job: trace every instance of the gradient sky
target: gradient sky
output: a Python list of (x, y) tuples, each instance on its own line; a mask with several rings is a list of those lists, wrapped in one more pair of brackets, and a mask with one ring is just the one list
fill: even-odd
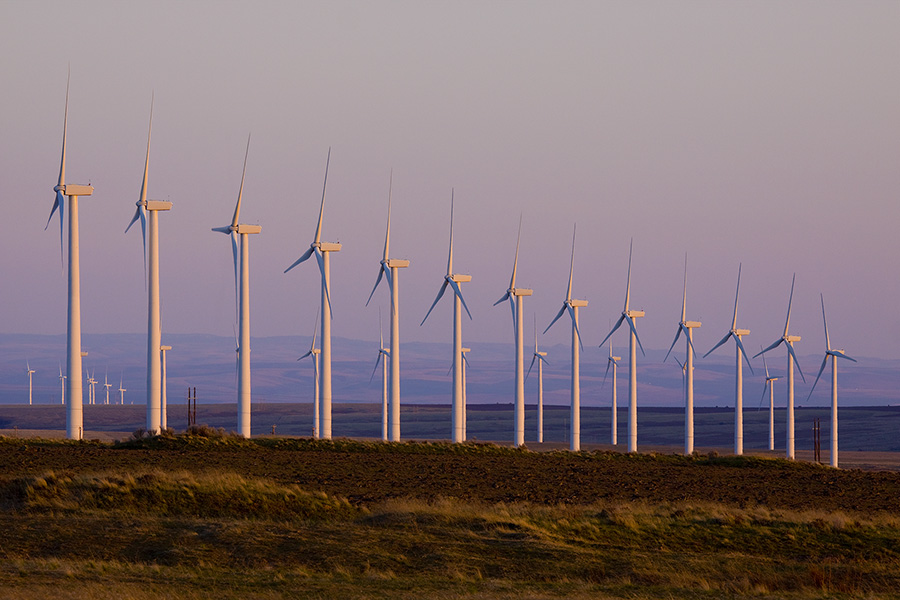
[[(281, 274), (313, 241), (327, 148), (333, 147), (323, 239), (345, 244), (332, 261), (334, 336), (377, 340), (378, 306), (363, 307), (376, 275), (382, 249), (390, 169), (394, 171), (393, 257), (412, 260), (400, 279), (404, 341), (449, 341), (451, 304), (446, 297), (423, 328), (418, 325), (435, 296), (446, 266), (450, 189), (456, 187), (455, 270), (474, 277), (463, 289), (475, 321), (463, 324), (467, 341), (512, 341), (509, 310), (490, 306), (507, 288), (520, 213), (524, 214), (518, 284), (536, 290), (526, 301), (527, 320), (545, 328), (564, 300), (573, 223), (578, 223), (574, 292), (591, 303), (581, 314), (585, 344), (596, 347), (623, 306), (629, 239), (634, 238), (632, 307), (647, 310), (638, 324), (645, 348), (668, 348), (680, 316), (684, 253), (689, 253), (688, 318), (704, 322), (694, 337), (699, 350), (709, 349), (730, 327), (738, 265), (744, 263), (738, 325), (751, 329), (747, 349), (769, 344), (782, 334), (792, 273), (798, 273), (791, 332), (803, 336), (798, 354), (820, 354), (824, 348), (819, 293), (824, 292), (833, 344), (854, 356), (900, 357), (900, 280), (897, 276), (900, 173), (900, 2), (333, 2), (0, 2), (0, 174), (4, 229), (0, 242), (0, 332), (57, 334), (66, 328), (66, 277), (60, 266), (57, 221), (44, 231), (58, 173), (67, 69), (71, 64), (67, 182), (94, 184), (96, 193), (80, 202), (83, 324), (84, 333), (146, 332), (146, 297), (139, 230), (124, 234), (140, 191), (151, 92), (155, 95), (149, 198), (173, 201), (173, 211), (161, 215), (163, 332), (233, 334), (234, 300), (230, 240), (209, 230), (231, 221), (247, 135), (252, 132), (241, 221), (263, 226), (251, 240), (252, 335), (310, 334), (315, 316), (319, 281), (314, 260)], [(564, 342), (570, 334), (563, 322), (541, 339), (547, 344)], [(386, 289), (376, 295), (380, 306), (389, 307)]]

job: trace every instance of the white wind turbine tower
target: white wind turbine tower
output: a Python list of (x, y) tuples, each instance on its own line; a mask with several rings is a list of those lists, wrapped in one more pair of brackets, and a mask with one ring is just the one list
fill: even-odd
[(407, 260), (389, 258), (392, 188), (392, 171), (389, 186), (389, 199), (387, 224), (383, 256), (378, 276), (366, 304), (368, 305), (383, 277), (385, 277), (391, 295), (390, 374), (389, 380), (390, 390), (388, 413), (388, 440), (393, 441), (400, 441), (400, 381), (399, 298), (399, 286), (398, 281), (399, 269), (408, 267), (411, 262)]
[(33, 391), (32, 378), (33, 374), (37, 371), (30, 369), (30, 365), (28, 361), (26, 361), (26, 372), (28, 376), (29, 382), (29, 405), (32, 405), (32, 389)]
[(628, 323), (630, 330), (630, 340), (629, 349), (630, 353), (629, 372), (629, 415), (628, 452), (637, 452), (637, 403), (636, 350), (639, 346), (643, 356), (645, 354), (636, 330), (634, 319), (645, 316), (645, 311), (630, 310), (630, 280), (633, 244), (633, 240), (630, 246), (625, 302), (622, 314), (612, 329), (600, 345), (600, 348), (624, 322)]
[(106, 393), (105, 400), (105, 405), (109, 405), (109, 393), (110, 389), (113, 385), (108, 382), (108, 371), (105, 375), (104, 383), (105, 393)]
[(464, 421), (465, 415), (464, 401), (463, 364), (464, 357), (462, 343), (462, 309), (465, 309), (471, 321), (471, 315), (460, 290), (459, 284), (471, 281), (471, 276), (453, 273), (453, 216), (454, 196), (451, 190), (450, 239), (447, 272), (436, 298), (423, 319), (420, 326), (424, 323), (445, 292), (448, 286), (452, 288), (454, 293), (454, 317), (452, 367), (453, 375), (452, 402), (452, 442), (457, 443), (463, 442), (466, 438)]
[(309, 351), (296, 360), (300, 361), (307, 357), (310, 357), (313, 365), (314, 398), (313, 399), (313, 435), (314, 439), (319, 439), (320, 435), (319, 431), (320, 421), (320, 405), (321, 401), (320, 396), (319, 371), (319, 355), (321, 351), (315, 347), (318, 322), (318, 313), (314, 325), (314, 331)]
[(617, 421), (617, 362), (622, 358), (613, 354), (611, 339), (609, 345), (609, 356), (603, 382), (601, 388), (605, 385), (605, 382), (609, 373), (610, 368), (612, 368), (613, 374), (612, 385), (611, 408), (611, 443), (613, 446), (617, 445), (617, 430), (618, 426)]
[[(380, 339), (379, 346), (379, 350), (374, 369), (370, 378), (370, 383), (377, 371), (380, 361), (382, 365), (382, 441), (389, 441), (388, 395), (388, 387), (389, 379), (388, 366), (391, 360), (390, 354), (390, 350), (384, 347), (381, 318), (379, 312), (379, 333)], [(384, 357), (383, 363), (382, 356)]]
[(524, 288), (516, 288), (517, 263), (522, 220), (520, 215), (519, 227), (513, 268), (509, 286), (504, 295), (493, 305), (495, 306), (509, 299), (511, 309), (515, 339), (515, 354), (514, 421), (514, 443), (517, 448), (524, 444), (525, 415), (524, 380), (524, 297), (533, 295), (533, 290)]
[(572, 299), (572, 292), (574, 265), (575, 239), (576, 230), (573, 226), (572, 255), (570, 265), (570, 273), (566, 295), (563, 305), (552, 321), (544, 331), (545, 334), (567, 311), (571, 319), (572, 325), (571, 358), (571, 421), (570, 450), (575, 451), (580, 451), (580, 350), (583, 346), (578, 325), (578, 309), (588, 305), (588, 301)]
[(89, 386), (89, 404), (93, 406), (96, 402), (95, 397), (95, 385), (98, 381), (94, 379), (93, 375), (88, 376), (87, 371), (85, 371), (86, 378), (88, 382)]
[(320, 382), (320, 421), (315, 428), (323, 439), (332, 439), (332, 380), (331, 357), (331, 331), (332, 311), (330, 296), (330, 253), (341, 251), (341, 243), (322, 242), (321, 238), (327, 181), (328, 169), (330, 162), (330, 148), (329, 148), (326, 166), (320, 212), (314, 239), (309, 248), (293, 263), (283, 272), (286, 273), (314, 255), (317, 261), (321, 276), (321, 320), (322, 336)]
[(830, 467), (838, 468), (838, 429), (837, 384), (837, 358), (841, 358), (849, 360), (856, 363), (857, 361), (844, 353), (843, 349), (833, 349), (830, 344), (830, 340), (827, 327), (827, 320), (825, 316), (824, 297), (820, 294), (822, 306), (824, 329), (825, 333), (826, 349), (825, 355), (815, 381), (811, 389), (807, 401), (811, 397), (816, 385), (824, 370), (830, 357), (832, 364), (831, 414), (830, 447)]
[(693, 360), (696, 354), (692, 341), (692, 329), (701, 327), (701, 321), (686, 321), (686, 289), (687, 267), (687, 254), (685, 254), (685, 265), (683, 299), (681, 317), (675, 337), (664, 362), (672, 351), (680, 335), (684, 333), (686, 340), (686, 358), (683, 364), (685, 379), (685, 425), (684, 452), (686, 456), (690, 456), (694, 450), (694, 421)]
[(753, 370), (741, 340), (742, 336), (749, 335), (750, 329), (738, 329), (736, 325), (742, 264), (739, 269), (732, 325), (728, 333), (709, 351), (704, 355), (704, 359), (731, 338), (735, 340), (736, 345), (735, 354), (735, 413), (734, 436), (734, 455), (743, 455), (743, 408), (742, 404), (743, 386), (741, 356), (743, 356), (752, 374)]
[(239, 224), (239, 220), (243, 186), (250, 140), (249, 135), (240, 187), (236, 205), (231, 224), (223, 227), (213, 228), (212, 231), (231, 235), (236, 276), (238, 271), (238, 250), (237, 237), (240, 237), (239, 332), (239, 359), (240, 365), (238, 381), (238, 433), (248, 439), (251, 434), (250, 328), (249, 293), (249, 234), (258, 234), (261, 230), (261, 226), (253, 225)]
[(547, 356), (547, 352), (538, 351), (536, 328), (536, 318), (535, 316), (534, 333), (534, 350), (532, 360), (524, 379), (527, 379), (536, 361), (538, 362), (538, 393), (537, 416), (537, 442), (542, 444), (543, 440), (543, 364), (549, 364), (545, 357)]
[(774, 440), (774, 381), (778, 380), (778, 377), (770, 376), (767, 366), (765, 355), (762, 355), (766, 376), (766, 380), (760, 403), (760, 407), (767, 391), (769, 392), (769, 442), (768, 447), (770, 451), (775, 449)]
[[(158, 212), (171, 210), (172, 202), (147, 199), (150, 143), (151, 139), (153, 102), (151, 98), (150, 119), (144, 171), (139, 199), (136, 203), (137, 208), (132, 219), (126, 228), (125, 233), (140, 219), (144, 246), (145, 266), (145, 272), (149, 262), (149, 272), (144, 274), (149, 277), (148, 294), (147, 376), (146, 429), (152, 435), (159, 434), (164, 420), (161, 399), (161, 372), (160, 357), (161, 335), (159, 259), (159, 235)], [(149, 236), (149, 253), (146, 245)]]
[(162, 431), (168, 430), (167, 423), (167, 358), (166, 353), (173, 348), (167, 345), (163, 345), (159, 347), (162, 354), (161, 373), (161, 391), (160, 414), (160, 426)]
[(788, 334), (790, 320), (790, 316), (795, 279), (795, 273), (792, 281), (791, 292), (784, 331), (782, 336), (767, 348), (756, 354), (754, 358), (776, 348), (784, 342), (788, 351), (786, 376), (787, 380), (787, 407), (786, 458), (793, 460), (795, 456), (794, 397), (794, 383), (793, 368), (796, 361), (797, 369), (805, 383), (805, 378), (797, 360), (793, 347), (793, 343), (801, 340), (801, 336), (792, 336)]
[(63, 374), (61, 368), (61, 364), (59, 367), (59, 378), (61, 385), (61, 404), (65, 406), (65, 402), (66, 382), (67, 376)]
[(62, 251), (65, 198), (69, 198), (68, 219), (69, 238), (68, 271), (67, 363), (68, 394), (66, 435), (68, 439), (83, 439), (83, 391), (81, 375), (82, 367), (80, 293), (80, 245), (78, 211), (78, 198), (82, 196), (91, 196), (94, 188), (90, 185), (65, 184), (65, 179), (68, 85), (67, 80), (66, 105), (61, 161), (58, 182), (54, 189), (56, 195), (45, 230), (57, 209), (59, 210), (60, 224), (61, 256)]
[(124, 406), (124, 395), (125, 391), (127, 391), (123, 386), (123, 377), (120, 377), (120, 385), (118, 389), (118, 391), (120, 394), (120, 404)]

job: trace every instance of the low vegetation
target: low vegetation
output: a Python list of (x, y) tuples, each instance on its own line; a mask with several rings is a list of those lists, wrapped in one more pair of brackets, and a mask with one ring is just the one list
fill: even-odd
[[(0, 477), (0, 526), (5, 531), (0, 549), (0, 597), (7, 598), (229, 598), (315, 597), (320, 598), (720, 598), (900, 598), (900, 509), (866, 514), (852, 510), (787, 510), (772, 506), (648, 497), (634, 500), (606, 499), (575, 503), (507, 502), (437, 494), (424, 497), (383, 494), (375, 501), (355, 500), (305, 485), (283, 482), (291, 477), (264, 477), (195, 461), (196, 469), (148, 467), (149, 457), (204, 456), (274, 457), (287, 448), (295, 456), (348, 454), (357, 461), (375, 452), (388, 462), (411, 453), (468, 453), (474, 462), (509, 456), (539, 457), (536, 453), (487, 445), (403, 444), (265, 439), (248, 441), (213, 430), (178, 436), (136, 437), (112, 447), (60, 442), (37, 449), (60, 449), (74, 455), (84, 450), (103, 450), (105, 457), (130, 457), (133, 462), (106, 469), (56, 469), (31, 473), (7, 460), (20, 474)], [(642, 467), (710, 470), (728, 457), (627, 456), (584, 453), (580, 461), (622, 462), (639, 477)], [(773, 479), (788, 477), (792, 471), (829, 471), (823, 468), (759, 459), (741, 460), (738, 469), (771, 471)], [(32, 452), (27, 447), (2, 440), (6, 458)], [(574, 463), (562, 454), (546, 459), (567, 470)]]

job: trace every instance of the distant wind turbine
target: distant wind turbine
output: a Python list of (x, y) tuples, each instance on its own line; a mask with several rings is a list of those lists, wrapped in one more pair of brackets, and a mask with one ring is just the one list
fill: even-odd
[[(136, 211), (125, 231), (126, 232), (140, 219), (145, 258), (149, 254), (149, 272), (145, 261), (145, 276), (149, 276), (148, 295), (147, 375), (146, 428), (151, 435), (158, 434), (164, 426), (162, 413), (160, 373), (161, 318), (160, 311), (159, 242), (158, 212), (171, 210), (172, 202), (147, 199), (149, 166), (149, 158), (152, 124), (153, 101), (151, 97), (150, 120), (144, 171), (139, 199), (136, 203)], [(147, 251), (147, 242), (149, 232), (149, 253)]]
[(56, 196), (45, 231), (57, 209), (59, 209), (61, 253), (62, 258), (63, 222), (66, 196), (69, 200), (68, 219), (69, 238), (68, 271), (67, 363), (67, 376), (68, 394), (66, 434), (68, 439), (83, 439), (83, 404), (81, 337), (80, 288), (80, 245), (78, 211), (78, 197), (92, 195), (93, 189), (91, 185), (65, 184), (65, 173), (68, 91), (69, 85), (67, 79), (66, 104), (61, 161), (58, 182), (54, 189)]
[(745, 335), (749, 335), (750, 329), (738, 329), (736, 325), (741, 273), (742, 266), (739, 264), (739, 269), (732, 325), (728, 333), (709, 351), (704, 355), (704, 359), (731, 338), (735, 340), (736, 346), (735, 353), (735, 400), (734, 435), (734, 454), (743, 455), (743, 409), (742, 402), (743, 386), (741, 358), (742, 354), (752, 374), (753, 370), (744, 348), (741, 338)]
[(67, 376), (63, 374), (61, 368), (61, 364), (59, 367), (59, 378), (61, 385), (61, 404), (65, 406), (66, 386), (66, 382)]
[(693, 381), (693, 361), (695, 353), (692, 341), (692, 329), (701, 327), (701, 321), (686, 321), (686, 293), (687, 271), (687, 254), (685, 254), (685, 265), (683, 299), (681, 317), (675, 337), (666, 356), (666, 360), (677, 342), (680, 335), (684, 333), (686, 340), (686, 358), (683, 364), (685, 377), (685, 425), (684, 452), (686, 456), (690, 456), (694, 450), (694, 404)]
[(630, 310), (630, 281), (633, 243), (633, 239), (630, 246), (625, 302), (623, 312), (614, 326), (601, 343), (600, 348), (624, 322), (628, 323), (630, 330), (630, 340), (629, 349), (630, 353), (629, 374), (629, 415), (628, 452), (637, 452), (637, 379), (636, 350), (638, 346), (644, 356), (645, 355), (636, 329), (635, 318), (645, 317), (645, 311)]
[(536, 316), (534, 319), (534, 349), (532, 361), (525, 376), (526, 381), (536, 361), (538, 362), (538, 393), (537, 416), (537, 443), (543, 443), (543, 364), (549, 364), (545, 357), (547, 356), (547, 352), (538, 351), (536, 327)]
[(341, 243), (322, 242), (321, 239), (328, 171), (331, 149), (329, 148), (326, 163), (325, 175), (319, 216), (314, 240), (302, 255), (283, 272), (286, 273), (314, 255), (317, 261), (321, 277), (321, 317), (322, 339), (321, 356), (322, 360), (321, 369), (319, 374), (321, 394), (320, 405), (320, 421), (315, 428), (323, 439), (332, 439), (332, 395), (331, 332), (332, 310), (330, 295), (330, 253), (341, 251)]
[(113, 385), (108, 382), (108, 371), (105, 375), (104, 382), (105, 394), (106, 392), (105, 401), (105, 405), (109, 405), (109, 393), (110, 389)]
[(321, 402), (320, 393), (319, 366), (319, 359), (320, 349), (316, 349), (316, 339), (319, 316), (317, 312), (310, 348), (304, 355), (297, 359), (299, 361), (310, 356), (313, 366), (313, 378), (314, 386), (313, 409), (313, 435), (314, 439), (319, 439), (320, 435), (320, 406)]
[(87, 370), (86, 372), (86, 376), (89, 386), (89, 404), (93, 405), (96, 404), (95, 385), (98, 381), (94, 379), (93, 374), (87, 377)]
[(400, 363), (399, 358), (400, 352), (399, 329), (399, 286), (398, 281), (399, 269), (408, 267), (410, 263), (408, 260), (389, 258), (392, 190), (392, 172), (390, 173), (388, 215), (383, 256), (378, 276), (366, 304), (368, 305), (383, 276), (385, 278), (391, 295), (390, 374), (389, 380), (390, 390), (388, 413), (388, 440), (393, 441), (400, 441)]
[[(388, 395), (388, 387), (389, 379), (388, 366), (391, 359), (390, 350), (384, 347), (383, 335), (381, 317), (379, 312), (379, 333), (380, 339), (379, 346), (379, 350), (374, 369), (370, 378), (370, 383), (377, 371), (380, 362), (382, 365), (382, 441), (389, 441)], [(381, 358), (384, 357), (383, 363)]]
[(774, 381), (778, 380), (778, 377), (770, 376), (767, 366), (767, 364), (764, 353), (762, 356), (766, 375), (766, 381), (760, 401), (760, 407), (767, 391), (769, 392), (769, 450), (775, 450), (774, 439)]
[(458, 284), (471, 281), (471, 276), (453, 273), (453, 219), (454, 195), (451, 189), (450, 239), (447, 271), (436, 298), (423, 319), (420, 326), (424, 323), (445, 292), (448, 286), (452, 288), (454, 295), (454, 312), (452, 369), (453, 373), (452, 404), (452, 442), (457, 443), (463, 442), (466, 437), (464, 421), (465, 416), (463, 375), (464, 367), (462, 363), (464, 358), (462, 343), (462, 308), (472, 318)]
[(613, 373), (611, 399), (611, 443), (613, 446), (617, 445), (617, 364), (621, 357), (613, 355), (612, 342), (610, 339), (609, 346), (609, 355), (601, 389), (605, 383), (611, 367)]
[(237, 237), (240, 236), (240, 273), (239, 328), (240, 332), (239, 351), (240, 367), (238, 381), (238, 433), (248, 439), (251, 434), (251, 397), (250, 344), (249, 277), (249, 234), (258, 234), (261, 230), (261, 226), (253, 225), (239, 224), (243, 185), (249, 151), (250, 137), (248, 137), (240, 188), (231, 224), (223, 227), (213, 228), (212, 231), (231, 235), (236, 276), (238, 272), (238, 246)]
[(786, 458), (793, 460), (795, 456), (794, 388), (793, 370), (795, 362), (797, 362), (797, 368), (804, 382), (805, 378), (797, 361), (793, 346), (794, 342), (802, 340), (800, 336), (793, 336), (789, 335), (790, 316), (794, 286), (796, 275), (792, 279), (791, 292), (783, 336), (765, 349), (758, 353), (754, 357), (762, 355), (784, 343), (788, 351), (787, 364), (787, 429)]
[(820, 293), (822, 307), (826, 346), (825, 354), (819, 371), (807, 399), (808, 401), (811, 396), (830, 358), (832, 363), (831, 415), (830, 448), (830, 466), (838, 469), (838, 417), (837, 394), (837, 358), (841, 358), (855, 362), (857, 361), (844, 353), (843, 349), (833, 349), (830, 344), (830, 340), (827, 327), (827, 320), (825, 315), (824, 298)]
[(26, 372), (28, 376), (29, 382), (29, 406), (32, 405), (32, 391), (33, 387), (32, 382), (33, 381), (32, 376), (37, 371), (30, 369), (30, 365), (28, 361), (26, 361)]
[(515, 257), (509, 286), (505, 293), (494, 305), (495, 306), (509, 300), (512, 313), (515, 343), (514, 427), (514, 445), (518, 447), (524, 445), (525, 413), (524, 386), (524, 297), (532, 295), (534, 290), (516, 287), (517, 263), (522, 220), (520, 215)]
[(578, 309), (588, 305), (588, 300), (577, 300), (572, 298), (572, 288), (573, 282), (576, 229), (573, 225), (573, 238), (569, 280), (565, 299), (561, 308), (554, 318), (544, 331), (545, 334), (567, 311), (570, 317), (572, 324), (571, 357), (571, 416), (570, 451), (580, 451), (580, 350), (583, 346), (578, 325)]
[(124, 406), (124, 395), (125, 391), (127, 391), (123, 386), (123, 377), (124, 376), (120, 377), (120, 385), (118, 389), (118, 390), (120, 394), (120, 404)]

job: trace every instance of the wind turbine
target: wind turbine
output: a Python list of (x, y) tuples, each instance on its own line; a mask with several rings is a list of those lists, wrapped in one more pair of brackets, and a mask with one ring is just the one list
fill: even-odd
[(113, 385), (108, 382), (108, 371), (105, 375), (104, 384), (104, 386), (106, 394), (105, 401), (105, 405), (109, 405), (109, 393), (110, 389)]
[(89, 386), (89, 404), (92, 405), (96, 404), (95, 397), (95, 385), (97, 381), (92, 374), (89, 377), (86, 370), (85, 372), (86, 376)]
[(524, 388), (524, 302), (522, 298), (533, 295), (533, 290), (524, 288), (516, 288), (517, 263), (522, 220), (520, 215), (519, 227), (513, 268), (509, 286), (504, 295), (493, 305), (495, 306), (509, 299), (512, 312), (513, 325), (515, 336), (515, 376), (514, 399), (515, 403), (514, 418), (514, 443), (517, 448), (524, 444), (525, 413)]
[(612, 329), (600, 345), (600, 348), (624, 322), (628, 323), (630, 330), (630, 342), (629, 346), (630, 354), (629, 383), (629, 415), (628, 452), (637, 452), (637, 405), (636, 348), (640, 347), (641, 353), (645, 356), (640, 340), (637, 333), (634, 318), (645, 317), (645, 311), (630, 310), (630, 279), (633, 244), (633, 239), (630, 246), (625, 302), (622, 314)]
[(300, 361), (309, 356), (312, 360), (314, 375), (314, 393), (313, 406), (314, 410), (313, 421), (313, 435), (314, 439), (319, 439), (320, 435), (320, 402), (319, 361), (319, 355), (321, 351), (315, 347), (318, 322), (318, 313), (314, 325), (314, 331), (311, 343), (310, 350), (296, 360)]
[[(171, 210), (172, 202), (147, 199), (150, 143), (151, 139), (153, 102), (151, 97), (150, 120), (144, 171), (139, 199), (136, 203), (136, 211), (125, 231), (126, 233), (140, 218), (145, 257), (149, 255), (149, 272), (144, 275), (149, 276), (148, 295), (147, 377), (146, 428), (151, 435), (157, 435), (165, 426), (161, 400), (160, 363), (161, 328), (160, 303), (158, 212)], [(147, 250), (147, 242), (149, 232), (149, 254)]]
[[(380, 337), (379, 350), (374, 369), (370, 378), (370, 383), (373, 378), (380, 362), (382, 365), (382, 441), (389, 441), (388, 396), (388, 384), (389, 380), (388, 365), (391, 359), (390, 350), (384, 347), (381, 318), (379, 312), (379, 331)], [(385, 357), (382, 363), (382, 356)]]
[(320, 421), (316, 428), (323, 439), (332, 439), (332, 408), (331, 329), (332, 316), (330, 294), (330, 253), (341, 251), (341, 243), (323, 242), (321, 240), (328, 170), (330, 162), (330, 148), (329, 148), (326, 166), (322, 197), (319, 217), (314, 239), (309, 248), (293, 263), (283, 272), (286, 273), (314, 255), (318, 264), (321, 276), (321, 321), (322, 335), (320, 383), (321, 393)]
[(60, 227), (61, 259), (63, 240), (63, 222), (65, 206), (65, 197), (69, 199), (68, 218), (69, 240), (68, 269), (67, 365), (68, 394), (66, 435), (68, 439), (82, 439), (83, 435), (82, 381), (80, 376), (82, 369), (81, 338), (79, 225), (78, 216), (78, 197), (93, 195), (93, 187), (89, 185), (65, 184), (65, 171), (68, 93), (69, 84), (67, 79), (66, 105), (60, 169), (58, 182), (54, 189), (56, 195), (45, 230), (49, 224), (55, 212), (59, 209)]
[(388, 440), (393, 441), (400, 441), (400, 363), (399, 358), (400, 352), (399, 329), (399, 304), (398, 269), (409, 267), (410, 261), (406, 260), (389, 258), (390, 227), (391, 215), (392, 185), (392, 172), (390, 173), (388, 215), (383, 256), (378, 276), (366, 304), (368, 305), (383, 276), (386, 280), (391, 294), (390, 373), (389, 381), (390, 389), (388, 419)]
[(613, 446), (617, 445), (617, 362), (622, 358), (613, 355), (612, 344), (610, 339), (609, 348), (609, 356), (603, 382), (601, 388), (604, 386), (611, 366), (613, 372), (611, 406), (611, 443)]
[(537, 417), (537, 442), (542, 444), (543, 440), (543, 364), (549, 364), (545, 357), (547, 356), (547, 352), (538, 351), (536, 327), (536, 318), (535, 316), (534, 331), (534, 350), (532, 360), (524, 379), (527, 379), (536, 361), (538, 362), (538, 394)]
[(572, 290), (574, 266), (575, 242), (576, 227), (573, 227), (572, 255), (570, 265), (570, 275), (565, 299), (561, 308), (544, 332), (545, 334), (567, 311), (572, 321), (571, 372), (571, 423), (570, 450), (575, 451), (580, 451), (580, 350), (583, 346), (578, 325), (578, 309), (588, 305), (588, 301), (572, 299)]
[(838, 441), (837, 384), (837, 358), (841, 358), (849, 360), (856, 363), (857, 361), (844, 353), (843, 349), (833, 349), (830, 344), (830, 340), (827, 327), (827, 321), (825, 315), (824, 299), (822, 294), (820, 294), (822, 306), (824, 330), (825, 332), (826, 350), (825, 355), (815, 381), (811, 389), (807, 401), (811, 397), (816, 385), (824, 370), (829, 359), (831, 357), (832, 368), (831, 411), (830, 452), (830, 467), (838, 468)]
[(161, 431), (168, 429), (167, 424), (167, 366), (166, 353), (173, 348), (167, 345), (161, 345), (160, 350), (162, 355), (161, 370), (161, 392), (160, 415), (160, 423)]
[(124, 392), (127, 391), (123, 386), (123, 377), (120, 377), (120, 385), (118, 389), (118, 390), (120, 394), (120, 404), (124, 406)]
[(59, 367), (59, 378), (61, 385), (61, 404), (65, 405), (66, 387), (66, 382), (67, 376), (63, 374), (61, 368), (61, 364)]
[(767, 366), (767, 364), (764, 353), (763, 355), (764, 365), (766, 376), (766, 381), (760, 401), (760, 408), (767, 391), (769, 392), (769, 449), (770, 451), (775, 449), (774, 442), (774, 382), (780, 378), (776, 377), (770, 376)]
[(467, 441), (467, 370), (469, 366), (469, 362), (466, 355), (471, 351), (471, 348), (464, 347), (461, 348), (462, 362), (462, 423), (463, 441)]
[[(261, 226), (253, 225), (239, 224), (239, 220), (243, 186), (250, 140), (249, 135), (239, 193), (231, 224), (223, 227), (213, 228), (212, 231), (226, 234), (231, 236), (236, 275), (238, 271), (238, 250), (237, 237), (240, 236), (239, 331), (240, 329), (239, 358), (240, 366), (238, 381), (238, 434), (249, 439), (251, 432), (251, 391), (250, 368), (250, 323), (249, 300), (249, 234), (258, 234), (261, 230)], [(158, 345), (155, 352), (159, 352)]]
[(29, 382), (29, 405), (32, 405), (32, 391), (33, 387), (32, 382), (32, 375), (37, 371), (30, 369), (30, 365), (28, 361), (26, 361), (26, 372), (28, 376)]
[(794, 353), (793, 343), (801, 340), (801, 336), (792, 336), (788, 334), (794, 285), (796, 276), (793, 275), (786, 321), (783, 336), (765, 349), (758, 353), (754, 357), (764, 354), (784, 343), (788, 351), (787, 364), (787, 429), (786, 458), (793, 460), (795, 456), (794, 397), (794, 383), (793, 368), (796, 361), (797, 369), (805, 383), (805, 378)]
[(704, 355), (704, 359), (731, 338), (735, 340), (736, 347), (735, 352), (735, 407), (734, 436), (734, 455), (743, 455), (743, 410), (742, 401), (743, 387), (741, 355), (753, 373), (753, 370), (744, 348), (741, 338), (751, 332), (747, 329), (738, 329), (736, 325), (741, 273), (742, 265), (739, 264), (739, 269), (732, 325), (728, 333), (709, 351)]
[(462, 363), (464, 358), (462, 343), (462, 309), (464, 308), (470, 319), (472, 319), (458, 284), (471, 281), (471, 276), (453, 273), (453, 218), (454, 196), (451, 190), (450, 239), (447, 272), (436, 298), (423, 319), (420, 326), (424, 323), (445, 292), (448, 286), (452, 288), (454, 293), (454, 318), (452, 368), (453, 375), (452, 412), (452, 441), (458, 444), (466, 439), (465, 429), (464, 387), (463, 378), (464, 367)]
[(686, 293), (687, 271), (687, 254), (685, 254), (685, 264), (683, 298), (681, 317), (674, 340), (666, 356), (665, 361), (674, 348), (680, 335), (684, 333), (686, 340), (686, 358), (683, 364), (685, 377), (685, 425), (684, 452), (686, 456), (690, 456), (694, 450), (694, 405), (693, 382), (693, 360), (696, 354), (692, 341), (692, 329), (701, 327), (701, 321), (686, 321)]

